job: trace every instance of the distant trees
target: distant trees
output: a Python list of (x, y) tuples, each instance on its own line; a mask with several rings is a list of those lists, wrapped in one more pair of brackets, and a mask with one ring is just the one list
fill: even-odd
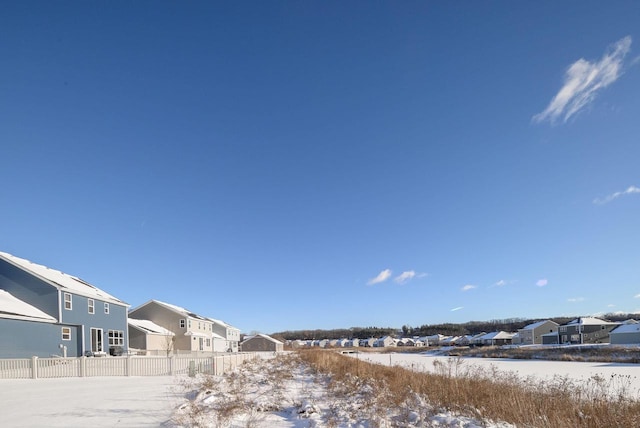
[[(474, 321), (458, 324), (453, 323), (427, 324), (416, 327), (408, 325), (403, 325), (400, 332), (396, 328), (362, 327), (354, 327), (347, 329), (317, 330), (301, 330), (273, 333), (272, 336), (276, 336), (285, 340), (304, 339), (330, 339), (352, 338), (365, 339), (373, 337), (396, 336), (401, 333), (403, 337), (422, 336), (428, 336), (438, 334), (449, 336), (473, 335), (485, 332), (500, 331), (515, 332), (529, 324), (542, 320), (542, 319), (509, 318), (505, 319), (497, 319), (486, 321)], [(638, 317), (638, 314), (607, 313), (602, 318), (612, 321), (620, 322), (631, 318)], [(569, 322), (578, 317), (557, 317), (549, 319), (561, 325)]]

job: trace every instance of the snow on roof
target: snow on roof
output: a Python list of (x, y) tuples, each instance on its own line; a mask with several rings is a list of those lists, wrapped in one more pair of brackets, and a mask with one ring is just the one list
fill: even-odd
[[(539, 321), (528, 325), (522, 328), (524, 329), (521, 330), (532, 330), (536, 328), (541, 326), (550, 321), (551, 320), (542, 320), (544, 321)], [(551, 322), (553, 322), (552, 320)]]
[(640, 324), (636, 323), (633, 323), (629, 324), (625, 324), (621, 325), (610, 332), (610, 334), (627, 333), (636, 333), (640, 332)]
[(258, 333), (258, 334), (251, 336), (247, 337), (243, 342), (243, 343), (255, 338), (260, 337), (268, 340), (277, 344), (281, 344), (283, 343), (267, 335)]
[(207, 318), (208, 320), (220, 325), (226, 328), (230, 328), (234, 329), (239, 330), (238, 328), (231, 325), (221, 320), (216, 319), (212, 318)]
[(566, 324), (569, 325), (574, 325), (578, 324), (585, 325), (605, 325), (618, 324), (612, 322), (593, 317), (582, 317), (573, 320)]
[(203, 316), (194, 313), (182, 307), (168, 303), (156, 300), (152, 300), (134, 309), (133, 308), (132, 312), (145, 305), (149, 303), (154, 302), (161, 305), (166, 307), (174, 311), (189, 317), (203, 320), (207, 320), (207, 318)]
[(509, 339), (513, 338), (514, 335), (512, 333), (508, 333), (503, 331), (498, 331), (494, 332), (488, 333), (478, 338), (481, 340), (504, 339)]
[(95, 298), (113, 303), (129, 306), (124, 302), (79, 278), (45, 266), (37, 264), (25, 259), (20, 258), (4, 252), (0, 252), (0, 257), (11, 263), (52, 284), (55, 286), (86, 297)]
[(5, 318), (26, 320), (35, 321), (55, 323), (56, 319), (51, 316), (21, 300), (18, 299), (5, 290), (0, 290), (0, 318)]
[(148, 333), (166, 335), (174, 335), (174, 333), (167, 329), (163, 327), (156, 324), (149, 320), (141, 320), (137, 319), (129, 318), (128, 323), (132, 326)]

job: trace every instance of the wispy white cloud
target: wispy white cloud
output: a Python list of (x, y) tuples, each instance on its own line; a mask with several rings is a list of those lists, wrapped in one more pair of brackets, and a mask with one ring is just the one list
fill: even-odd
[(615, 304), (608, 304), (607, 307), (612, 308), (616, 306)]
[(370, 279), (367, 283), (368, 285), (372, 285), (384, 282), (390, 278), (392, 274), (392, 272), (390, 269), (386, 269), (382, 271), (374, 278)]
[(568, 298), (567, 301), (570, 302), (581, 302), (585, 300), (585, 298), (583, 297), (578, 297), (574, 298)]
[(548, 281), (545, 277), (545, 279), (541, 279), (536, 282), (536, 286), (540, 287), (544, 287), (544, 286), (548, 285)]
[(477, 288), (477, 286), (476, 285), (466, 284), (468, 285), (464, 285), (461, 289), (463, 291), (468, 291)]
[(636, 298), (640, 298), (640, 294), (637, 294), (633, 297)]
[(415, 277), (416, 276), (416, 272), (412, 270), (410, 271), (406, 271), (401, 273), (401, 274), (394, 278), (394, 282), (395, 282), (399, 284), (403, 284), (409, 281)]
[(458, 307), (453, 308), (449, 311), (455, 312), (453, 311), (458, 311), (464, 308), (465, 307), (460, 306)]
[(597, 198), (593, 200), (593, 204), (602, 205), (608, 203), (620, 197), (625, 195), (636, 194), (640, 194), (640, 188), (632, 185), (625, 190), (616, 192), (609, 195), (603, 198)]
[(558, 93), (553, 98), (545, 110), (533, 116), (532, 120), (536, 122), (542, 122), (547, 120), (553, 123), (560, 117), (565, 122), (591, 103), (600, 91), (616, 81), (623, 74), (624, 59), (630, 49), (632, 41), (631, 36), (626, 36), (608, 47), (601, 59), (596, 62), (590, 62), (582, 58), (570, 65), (565, 74), (564, 84)]

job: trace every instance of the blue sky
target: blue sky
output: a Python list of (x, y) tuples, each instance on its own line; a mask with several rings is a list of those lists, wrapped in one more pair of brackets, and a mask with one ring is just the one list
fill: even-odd
[(136, 306), (153, 298), (237, 325), (245, 332), (364, 326), (397, 326), (521, 317), (540, 317), (640, 311), (640, 141), (640, 5), (636, 2), (282, 2), (115, 2), (15, 2), (4, 5), (0, 20), (0, 90), (1, 194), (0, 250), (76, 275)]

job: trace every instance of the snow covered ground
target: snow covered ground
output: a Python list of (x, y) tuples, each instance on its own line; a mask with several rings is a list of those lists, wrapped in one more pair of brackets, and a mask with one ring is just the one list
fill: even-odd
[[(546, 380), (550, 380), (556, 377), (566, 377), (573, 380), (585, 382), (596, 376), (606, 379), (612, 379), (612, 388), (624, 387), (631, 397), (640, 399), (640, 365), (636, 364), (614, 363), (555, 361), (507, 359), (475, 358), (455, 359), (460, 362), (461, 369), (470, 366), (482, 367), (489, 373), (495, 368), (503, 372), (512, 372), (523, 378), (531, 376)], [(445, 362), (451, 357), (435, 356), (424, 354), (384, 353), (360, 353), (356, 354), (348, 354), (356, 358), (386, 365), (399, 365), (412, 370), (434, 372), (436, 371), (435, 361)]]
[[(328, 385), (328, 379), (293, 362), (267, 360), (259, 363), (243, 365), (242, 370), (231, 376), (210, 378), (203, 389), (197, 384), (203, 380), (184, 377), (96, 377), (88, 378), (0, 380), (0, 401), (1, 427), (161, 427), (188, 426), (194, 422), (203, 421), (213, 426), (220, 421), (234, 427), (305, 427), (350, 426), (354, 427), (389, 426), (392, 420), (398, 426), (427, 425), (445, 427), (509, 427), (509, 425), (476, 420), (440, 411), (431, 407), (419, 397), (390, 412), (381, 402), (385, 393), (375, 384), (345, 385)], [(462, 360), (461, 365), (475, 365), (515, 372), (522, 376), (537, 376), (543, 378), (562, 376), (585, 381), (593, 376), (624, 376), (636, 392), (640, 390), (639, 366), (630, 364), (586, 363), (530, 360), (499, 360), (471, 358)], [(384, 364), (399, 365), (416, 370), (435, 370), (434, 360), (445, 362), (447, 357), (435, 357), (422, 354), (381, 354), (361, 353), (354, 357)]]
[(0, 380), (0, 426), (15, 428), (63, 427), (67, 428), (82, 427), (137, 427), (142, 428), (163, 426), (170, 418), (174, 408), (184, 400), (184, 388), (180, 385), (184, 379), (162, 376), (155, 377), (106, 377)]

